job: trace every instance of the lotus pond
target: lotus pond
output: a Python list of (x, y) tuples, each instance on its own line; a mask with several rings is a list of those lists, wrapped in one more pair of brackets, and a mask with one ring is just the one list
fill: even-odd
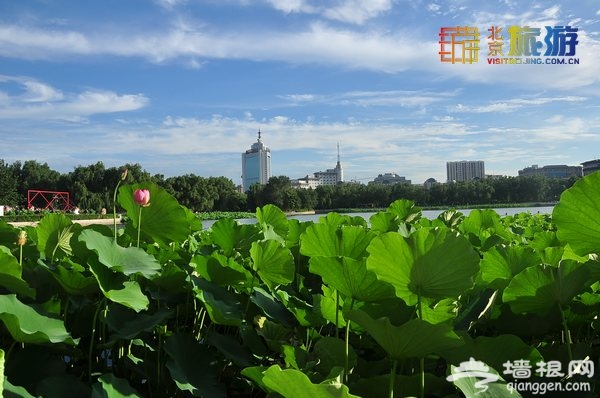
[[(575, 394), (579, 397), (598, 396), (594, 366), (598, 367), (600, 287), (600, 172), (583, 178), (563, 194), (551, 215), (523, 213), (502, 217), (492, 210), (472, 210), (468, 216), (449, 210), (430, 220), (411, 201), (399, 200), (369, 219), (330, 213), (313, 222), (288, 219), (279, 208), (269, 205), (256, 210), (256, 223), (242, 225), (231, 219), (218, 220), (206, 231), (198, 218), (163, 189), (149, 183), (119, 186), (116, 199), (128, 215), (125, 226), (78, 225), (62, 214), (47, 214), (36, 226), (19, 229), (0, 221), (0, 393), (7, 397), (350, 397), (528, 397), (514, 382), (551, 383), (562, 393), (548, 392), (547, 396), (575, 396), (563, 390), (575, 385), (588, 386)], [(134, 202), (135, 189), (148, 189), (151, 200), (144, 208)], [(473, 363), (480, 372), (458, 372)]]

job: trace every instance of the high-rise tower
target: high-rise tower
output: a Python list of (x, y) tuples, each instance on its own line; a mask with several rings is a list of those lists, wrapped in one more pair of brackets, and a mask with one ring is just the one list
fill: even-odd
[(259, 129), (258, 134), (258, 138), (256, 142), (252, 144), (250, 149), (242, 153), (242, 187), (244, 192), (247, 192), (252, 184), (266, 184), (271, 176), (271, 152), (269, 148), (265, 146), (261, 139), (261, 133)]
[(452, 162), (447, 162), (447, 179), (449, 182), (456, 181), (469, 181), (475, 179), (485, 179), (485, 169), (483, 161), (454, 161)]
[(339, 141), (337, 144), (337, 161), (335, 169), (337, 174), (337, 181), (339, 182), (343, 182), (344, 180), (343, 173), (343, 169), (341, 165), (340, 156)]

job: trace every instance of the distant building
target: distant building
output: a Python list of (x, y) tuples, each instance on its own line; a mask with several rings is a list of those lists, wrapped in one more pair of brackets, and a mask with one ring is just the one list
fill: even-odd
[(521, 177), (542, 176), (550, 178), (558, 178), (581, 177), (582, 175), (582, 166), (554, 165), (547, 165), (542, 167), (538, 167), (538, 165), (533, 165), (518, 171), (519, 176)]
[(322, 171), (314, 172), (312, 176), (307, 176), (303, 178), (293, 181), (292, 185), (295, 187), (308, 189), (309, 188), (315, 188), (322, 185), (336, 185), (344, 181), (343, 170), (341, 165), (339, 149), (339, 143), (337, 149), (337, 163), (335, 168)]
[(455, 161), (453, 162), (447, 162), (447, 178), (448, 182), (459, 181), (469, 181), (475, 179), (485, 179), (485, 169), (483, 161)]
[(382, 174), (379, 174), (374, 180), (369, 182), (369, 184), (379, 184), (388, 185), (401, 183), (404, 184), (411, 184), (411, 180), (406, 180), (406, 178), (395, 173), (386, 173)]
[(253, 143), (250, 149), (242, 153), (242, 188), (243, 192), (247, 192), (252, 184), (266, 184), (271, 176), (271, 152), (269, 148), (265, 146), (261, 139), (261, 133), (259, 130), (257, 142)]
[(292, 187), (296, 188), (309, 189), (314, 189), (322, 184), (320, 179), (313, 176), (309, 176), (307, 175), (306, 177), (295, 180), (292, 181)]
[(430, 189), (432, 187), (436, 184), (438, 183), (435, 178), (428, 178), (423, 184), (426, 189)]
[(582, 163), (582, 171), (584, 176), (588, 175), (596, 171), (600, 171), (600, 159), (597, 159), (588, 161)]

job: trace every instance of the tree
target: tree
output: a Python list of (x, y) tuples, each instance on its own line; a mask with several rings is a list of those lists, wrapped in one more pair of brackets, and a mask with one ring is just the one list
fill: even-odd
[(27, 160), (21, 165), (20, 161), (13, 164), (15, 173), (17, 172), (18, 185), (19, 205), (25, 207), (27, 204), (27, 191), (31, 189), (44, 190), (48, 190), (52, 191), (58, 189), (58, 182), (60, 178), (60, 173), (51, 169), (47, 163), (42, 164), (34, 160)]
[(17, 175), (16, 175), (14, 167), (8, 164), (2, 159), (0, 159), (0, 205), (16, 206), (19, 202), (18, 183)]
[(279, 207), (284, 210), (289, 210), (286, 206), (286, 196), (288, 195), (288, 191), (292, 190), (290, 178), (286, 176), (278, 176), (276, 177), (271, 177), (268, 182), (265, 186), (262, 192), (264, 204), (272, 204)]

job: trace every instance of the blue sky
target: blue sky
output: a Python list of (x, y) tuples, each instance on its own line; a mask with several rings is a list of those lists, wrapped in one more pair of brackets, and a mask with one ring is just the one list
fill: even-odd
[[(484, 160), (487, 174), (517, 175), (518, 170), (533, 164), (576, 164), (600, 157), (600, 3), (594, 0), (525, 2), (513, 0), (482, 1), (356, 0), (112, 0), (96, 1), (23, 0), (0, 2), (0, 159), (10, 162), (36, 159), (63, 173), (101, 160), (107, 168), (135, 162), (153, 174), (175, 175), (225, 176), (241, 183), (241, 153), (252, 145), (260, 128), (265, 144), (271, 148), (273, 174), (296, 178), (335, 166), (338, 141), (346, 179), (366, 182), (381, 173), (395, 172), (419, 184), (429, 177), (446, 180), (446, 161)], [(491, 25), (541, 27), (543, 41), (545, 25), (578, 27), (577, 65), (488, 65), (486, 32)], [(476, 26), (481, 34), (479, 61), (471, 64), (442, 63), (438, 52), (440, 27)]]

